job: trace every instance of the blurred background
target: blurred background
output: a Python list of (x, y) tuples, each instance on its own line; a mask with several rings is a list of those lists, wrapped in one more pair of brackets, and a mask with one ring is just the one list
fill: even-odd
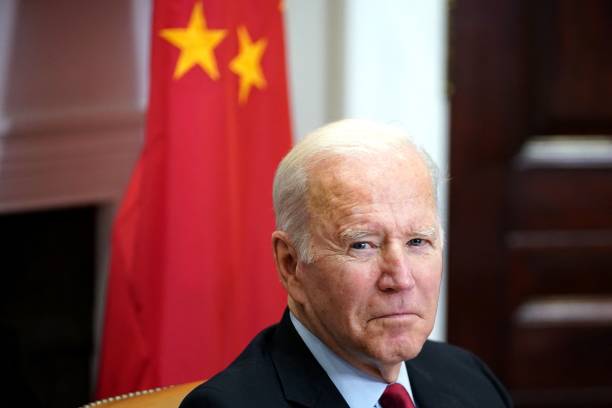
[[(518, 407), (612, 407), (612, 124), (612, 55), (608, 41), (612, 36), (612, 2), (601, 0), (488, 1), (484, 0), (380, 0), (288, 0), (284, 2), (290, 97), (295, 140), (326, 122), (345, 117), (366, 117), (399, 124), (427, 149), (450, 181), (441, 185), (440, 205), (448, 240), (448, 257), (438, 317), (432, 337), (464, 346), (483, 358), (510, 389)], [(3, 280), (0, 291), (0, 348), (11, 393), (33, 393), (46, 407), (74, 406), (89, 401), (93, 387), (108, 259), (108, 238), (114, 209), (119, 202), (142, 143), (147, 97), (151, 3), (146, 0), (114, 0), (105, 2), (0, 0), (0, 242)]]

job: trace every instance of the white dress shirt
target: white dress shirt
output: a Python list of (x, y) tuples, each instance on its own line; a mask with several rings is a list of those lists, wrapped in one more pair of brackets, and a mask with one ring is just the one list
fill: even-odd
[[(337, 355), (330, 349), (317, 337), (308, 330), (291, 312), (290, 319), (299, 335), (311, 352), (330, 378), (350, 408), (380, 408), (378, 401), (388, 384), (383, 380), (372, 376), (354, 367)], [(412, 391), (405, 364), (401, 364), (399, 374), (396, 382), (404, 386), (414, 402)]]

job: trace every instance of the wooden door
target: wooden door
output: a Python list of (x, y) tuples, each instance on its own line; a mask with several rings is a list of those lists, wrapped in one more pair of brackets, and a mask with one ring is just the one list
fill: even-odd
[(468, 348), (485, 359), (511, 391), (518, 407), (612, 407), (612, 1), (604, 0), (456, 0), (450, 3), (449, 70), (451, 113), (451, 133), (448, 333), (449, 341)]

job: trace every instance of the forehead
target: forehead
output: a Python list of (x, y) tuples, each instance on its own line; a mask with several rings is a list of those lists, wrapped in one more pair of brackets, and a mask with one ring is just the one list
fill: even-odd
[(390, 206), (399, 211), (411, 207), (423, 210), (435, 210), (436, 205), (431, 176), (423, 159), (415, 152), (408, 150), (399, 155), (392, 152), (385, 154), (360, 155), (353, 157), (330, 157), (317, 163), (309, 172), (309, 182), (308, 205), (310, 213), (315, 217), (334, 218), (356, 212), (362, 207), (382, 204)]

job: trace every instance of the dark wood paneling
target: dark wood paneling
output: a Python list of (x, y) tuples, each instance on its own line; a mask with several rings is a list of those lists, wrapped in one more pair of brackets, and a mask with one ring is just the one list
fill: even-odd
[(527, 15), (528, 29), (527, 45), (529, 56), (527, 60), (530, 70), (530, 132), (536, 134), (574, 133), (583, 134), (608, 132), (612, 123), (612, 104), (608, 102), (612, 91), (612, 53), (610, 47), (610, 38), (612, 38), (612, 3), (608, 0), (540, 0), (529, 2)]
[[(505, 284), (505, 268), (502, 245), (503, 239), (505, 183), (506, 173), (505, 164), (520, 146), (513, 136), (524, 134), (523, 124), (515, 118), (524, 116), (524, 107), (513, 102), (523, 98), (525, 76), (514, 74), (523, 67), (513, 54), (521, 52), (520, 10), (513, 3), (467, 0), (455, 3), (451, 13), (451, 26), (449, 31), (450, 77), (455, 86), (451, 101), (451, 160), (449, 253), (448, 336), (450, 341), (475, 351), (503, 378), (505, 374), (502, 366), (504, 356), (499, 351), (499, 347), (508, 341), (507, 328), (500, 316), (504, 309), (503, 297), (501, 291)], [(475, 245), (483, 241), (498, 243), (495, 245)], [(501, 48), (508, 52), (497, 52)]]
[[(590, 327), (573, 327), (568, 325), (557, 327), (517, 327), (512, 331), (513, 358), (509, 359), (509, 373), (507, 382), (510, 387), (523, 390), (530, 389), (574, 389), (594, 387), (609, 387), (612, 383), (610, 376), (610, 366), (612, 366), (612, 352), (604, 352), (609, 349), (612, 336), (612, 326)], [(597, 358), (592, 357), (594, 348), (602, 351)], [(525, 375), (525, 367), (529, 367), (529, 375)]]
[[(540, 234), (537, 240), (543, 246), (533, 243), (534, 239), (525, 234), (525, 238), (517, 238), (509, 254), (510, 273), (513, 277), (506, 289), (508, 306), (512, 314), (520, 304), (529, 299), (546, 296), (587, 295), (601, 295), (612, 294), (612, 242), (606, 237), (601, 241), (608, 241), (604, 244), (585, 246), (580, 242), (573, 246), (571, 241), (562, 238), (562, 244), (556, 246), (554, 241), (559, 241), (554, 232)], [(570, 237), (580, 240), (580, 234), (569, 233)], [(612, 354), (612, 338), (610, 338), (611, 350)]]
[(509, 200), (510, 212), (509, 225), (516, 229), (549, 229), (553, 228), (576, 229), (608, 229), (612, 231), (612, 169), (601, 169), (595, 168), (575, 169), (554, 168), (512, 172), (512, 177), (509, 183)]
[[(448, 339), (480, 355), (510, 388), (518, 407), (612, 407), (612, 214), (612, 152), (609, 156), (612, 129), (612, 55), (609, 44), (612, 37), (612, 2), (601, 0), (566, 0), (512, 1), (463, 0), (452, 3), (449, 32), (451, 97), (451, 130)], [(558, 152), (561, 145), (572, 149), (569, 155)]]

